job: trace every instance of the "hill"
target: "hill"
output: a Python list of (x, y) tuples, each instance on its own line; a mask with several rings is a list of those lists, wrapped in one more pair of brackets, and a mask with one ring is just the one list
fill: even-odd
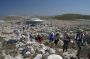
[(83, 19), (90, 19), (90, 15), (86, 15), (78, 14), (64, 14), (62, 15), (58, 15), (53, 17), (54, 19), (65, 20), (70, 20)]

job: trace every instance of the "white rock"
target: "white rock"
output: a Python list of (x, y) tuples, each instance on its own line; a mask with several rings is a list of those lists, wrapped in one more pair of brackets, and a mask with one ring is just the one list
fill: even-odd
[(37, 54), (37, 56), (33, 59), (42, 59), (42, 54)]
[(27, 44), (31, 44), (32, 42), (28, 40), (26, 43)]
[(44, 55), (45, 51), (46, 50), (49, 48), (43, 44), (41, 44), (42, 47), (38, 50), (41, 51)]
[(63, 59), (60, 55), (53, 54), (51, 55), (50, 55), (46, 58), (49, 59)]
[(44, 54), (45, 52), (45, 50), (43, 49), (38, 50)]
[(43, 54), (43, 56), (45, 59), (50, 55), (49, 52), (45, 52), (45, 54)]
[(61, 33), (60, 37), (63, 38), (63, 35)]
[(25, 48), (18, 48), (19, 51), (21, 51)]
[(15, 59), (23, 59), (22, 55), (20, 54), (16, 56)]
[(55, 52), (56, 51), (52, 48), (49, 49), (51, 54), (54, 54)]
[(14, 59), (12, 56), (8, 55), (7, 56), (6, 54), (5, 59)]
[(20, 42), (16, 44), (16, 47), (25, 46), (25, 44), (21, 42)]
[(59, 43), (62, 47), (63, 45), (64, 44), (62, 40), (59, 40)]
[(69, 42), (74, 43), (74, 41), (72, 40)]
[(72, 49), (68, 49), (68, 51), (63, 53), (64, 58), (70, 59), (68, 58), (72, 57), (76, 57), (76, 55), (77, 51)]
[(31, 45), (30, 50), (31, 48), (31, 53), (35, 53), (35, 51), (33, 47)]
[(30, 54), (31, 54), (28, 50), (25, 54), (29, 55)]

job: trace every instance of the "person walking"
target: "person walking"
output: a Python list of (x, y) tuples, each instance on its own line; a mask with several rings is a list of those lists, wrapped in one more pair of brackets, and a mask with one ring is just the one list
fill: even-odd
[(43, 40), (43, 38), (39, 33), (35, 39), (35, 40), (41, 44)]
[(81, 48), (84, 44), (86, 40), (85, 37), (86, 34), (85, 33), (83, 30), (81, 30), (76, 33), (76, 38), (75, 39), (79, 49), (81, 49)]
[(56, 33), (54, 42), (55, 44), (56, 45), (57, 45), (60, 38), (60, 37), (59, 33)]
[(53, 42), (55, 38), (55, 34), (53, 32), (49, 34), (49, 41)]
[(75, 37), (78, 48), (77, 55), (78, 59), (80, 59), (80, 55), (83, 47), (85, 44), (87, 40), (86, 36), (87, 36), (85, 31), (81, 30), (79, 30), (76, 34), (76, 39)]
[(63, 47), (63, 52), (67, 51), (70, 40), (70, 38), (66, 31), (65, 30), (63, 37), (64, 35), (63, 44), (64, 42)]

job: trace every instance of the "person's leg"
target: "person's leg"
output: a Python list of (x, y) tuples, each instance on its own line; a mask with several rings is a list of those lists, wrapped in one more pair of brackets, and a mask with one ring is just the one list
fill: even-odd
[(65, 44), (64, 42), (63, 49), (63, 53), (65, 50)]
[(68, 49), (68, 43), (66, 46), (66, 52)]

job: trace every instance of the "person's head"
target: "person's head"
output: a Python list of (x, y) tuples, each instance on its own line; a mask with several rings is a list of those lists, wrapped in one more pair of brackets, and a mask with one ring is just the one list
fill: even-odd
[(51, 32), (50, 35), (54, 35), (54, 32)]
[(51, 34), (54, 34), (54, 32), (51, 32)]

